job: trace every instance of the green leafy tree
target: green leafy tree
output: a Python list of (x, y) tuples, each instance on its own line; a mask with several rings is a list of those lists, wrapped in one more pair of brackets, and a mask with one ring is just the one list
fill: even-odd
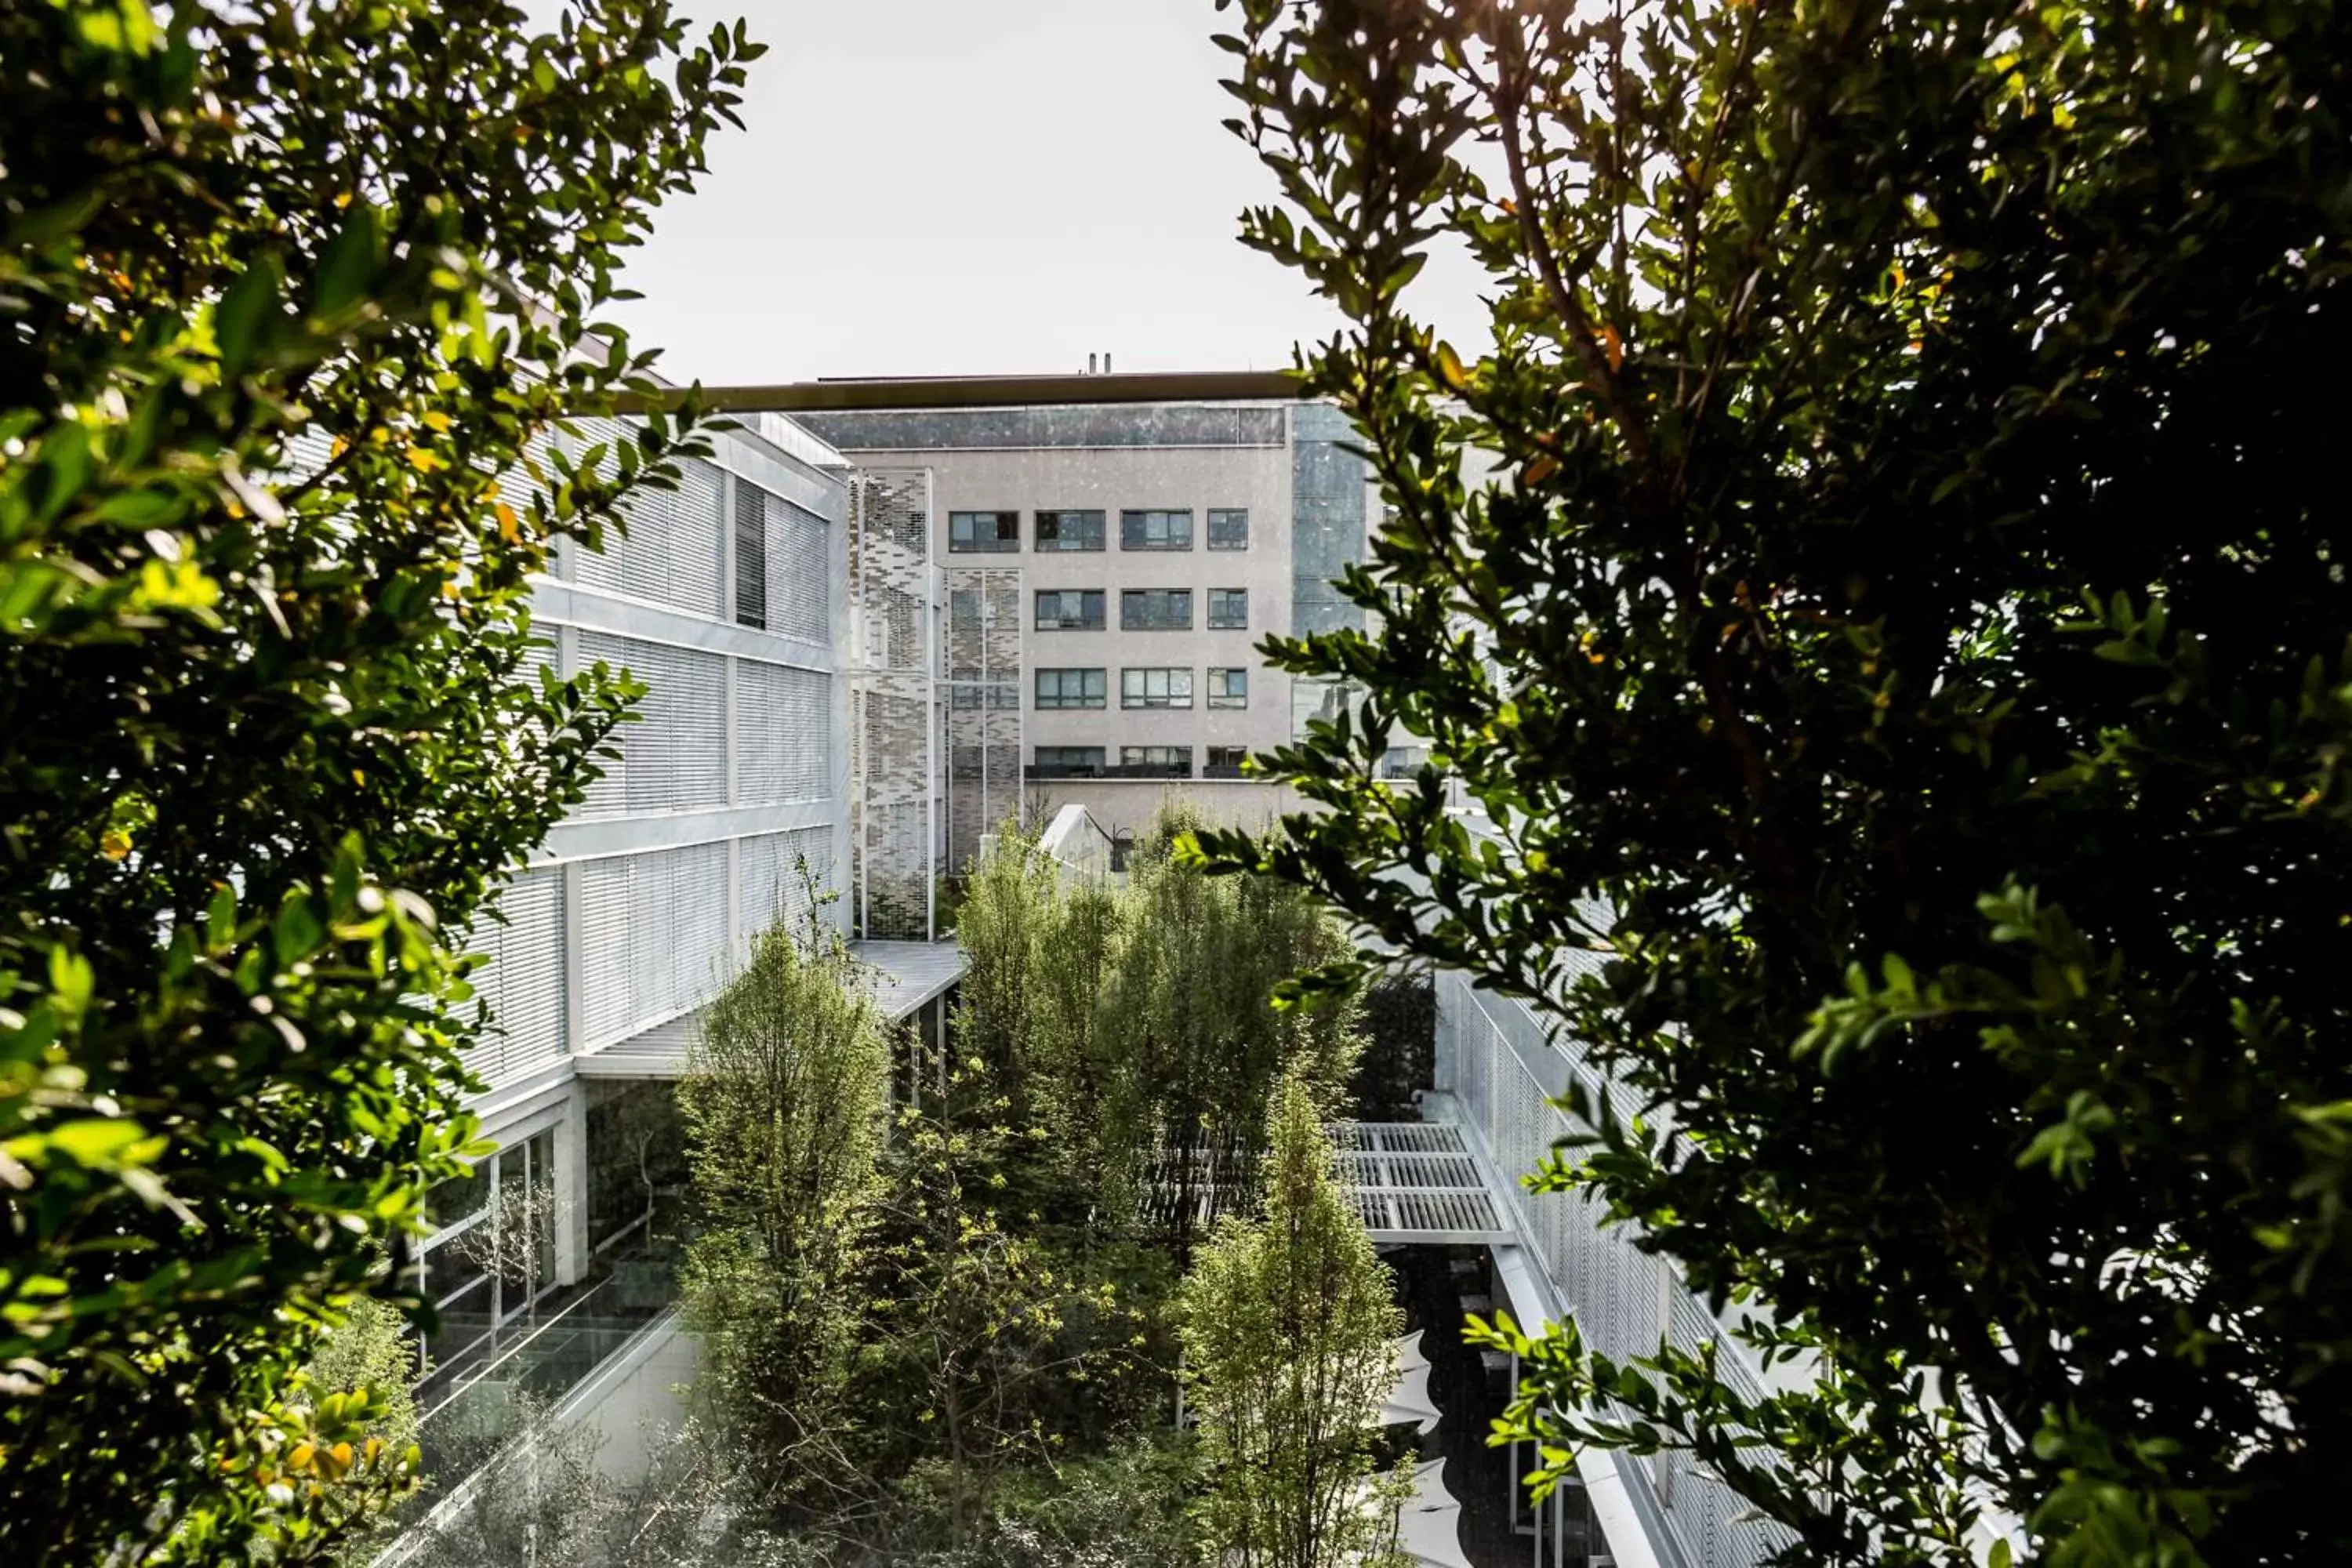
[(858, 1343), (857, 1292), (868, 1260), (882, 1194), (878, 1168), (888, 1097), (889, 1040), (867, 984), (837, 933), (812, 920), (804, 940), (779, 926), (759, 936), (745, 968), (708, 1007), (678, 1098), (688, 1137), (689, 1199), (698, 1228), (687, 1249), (683, 1276), (683, 1311), (702, 1340), (702, 1371), (697, 1384), (728, 1445), (744, 1458), (751, 1497), (774, 1510), (829, 1510), (828, 1488), (864, 1495), (845, 1443), (845, 1393)]
[(1394, 1526), (1395, 1487), (1381, 1477), (1379, 1414), (1396, 1376), (1394, 1341), (1405, 1328), (1388, 1270), (1338, 1184), (1316, 1097), (1302, 1079), (1286, 1077), (1273, 1102), (1261, 1215), (1223, 1217), (1195, 1259), (1181, 1296), (1182, 1335), (1206, 1488), (1201, 1509), (1212, 1559), (1252, 1568), (1323, 1568), (1387, 1560)]
[(484, 1022), (446, 944), (583, 789), (633, 687), (614, 672), (533, 680), (526, 579), (559, 538), (597, 542), (637, 487), (670, 484), (694, 416), (652, 417), (633, 438), (567, 457), (541, 438), (560, 414), (597, 414), (646, 382), (645, 358), (592, 323), (656, 202), (688, 187), (756, 48), (722, 31), (694, 51), (660, 0), (588, 0), (543, 35), (505, 4), (265, 0), (242, 6), (21, 3), (0, 14), (0, 1176), (11, 1192), (0, 1266), (0, 1543), (38, 1562), (220, 1561), (258, 1542), (286, 1562), (326, 1552), (346, 1522), (406, 1484), (405, 1455), (341, 1456), (387, 1409), (373, 1394), (291, 1399), (293, 1373), (468, 1143), (462, 1046)]
[(1250, 1191), (1274, 1089), (1286, 1073), (1302, 1077), (1328, 1103), (1347, 1085), (1360, 1048), (1359, 1000), (1349, 989), (1313, 1011), (1279, 1006), (1276, 994), (1297, 975), (1346, 962), (1354, 951), (1340, 925), (1317, 900), (1269, 876), (1213, 877), (1172, 851), (1201, 820), (1180, 806), (1165, 810), (1130, 858), (1126, 906), (1102, 1000), (1112, 1023), (1108, 1036), (1133, 1062), (1150, 1138), (1135, 1153), (1154, 1162), (1149, 1180), (1179, 1260), (1186, 1258), (1202, 1215), (1226, 1194)]
[[(1316, 805), (1271, 852), (1226, 837), (1215, 853), (1304, 880), (1391, 941), (1533, 1003), (1612, 1085), (1567, 1102), (1586, 1131), (1541, 1181), (1588, 1189), (1715, 1303), (1748, 1300), (1788, 1392), (1745, 1399), (1699, 1354), (1612, 1364), (1565, 1331), (1538, 1345), (1517, 1420), (1559, 1445), (1690, 1449), (1787, 1534), (1786, 1563), (1966, 1563), (1981, 1552), (1982, 1503), (2049, 1563), (2289, 1563), (2352, 1553), (2338, 1482), (2352, 1454), (2352, 978), (2341, 874), (2352, 844), (2352, 610), (2340, 501), (2352, 10), (2341, 5), (1621, 0), (1601, 5), (1240, 0), (1234, 124), (1279, 179), (1285, 204), (1246, 216), (1247, 241), (1305, 275), (1349, 323), (1306, 359), (1303, 383), (1356, 421), (1391, 514), (1347, 589), (1370, 626), (1271, 644), (1283, 668), (1351, 681), (1364, 697), (1276, 764)], [(1462, 247), (1488, 275), (1493, 351), (1470, 362), (1411, 318), (1409, 282), (1439, 243)], [(1400, 729), (1452, 778), (1380, 784), (1374, 764)]]
[(1005, 1477), (1047, 1458), (1060, 1442), (1054, 1413), (1072, 1386), (1108, 1375), (1134, 1350), (1140, 1321), (1113, 1280), (1087, 1277), (1040, 1237), (1036, 1214), (1010, 1206), (1019, 1191), (1008, 1174), (1045, 1133), (1010, 1121), (1015, 1105), (982, 1058), (961, 1056), (941, 1092), (901, 1111), (890, 1152), (883, 1242), (876, 1250), (859, 1383), (876, 1410), (875, 1427), (885, 1464), (937, 1524), (941, 1545), (973, 1547), (988, 1531), (991, 1498)]

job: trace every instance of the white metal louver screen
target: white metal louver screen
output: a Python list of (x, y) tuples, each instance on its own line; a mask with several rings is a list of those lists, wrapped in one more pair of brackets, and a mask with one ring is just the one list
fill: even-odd
[(592, 786), (577, 815), (585, 817), (718, 806), (727, 804), (726, 665), (723, 656), (594, 632), (579, 633), (579, 656), (584, 668), (598, 660), (633, 671), (648, 687), (636, 721), (622, 724), (615, 733), (623, 757), (616, 763), (607, 759), (605, 777)]
[(589, 861), (582, 866), (583, 985), (587, 1046), (595, 1049), (706, 1002), (725, 978), (727, 847), (721, 842)]
[[(719, 602), (721, 531), (720, 470), (703, 459), (688, 459), (680, 465), (679, 488), (674, 491), (639, 489), (625, 507), (626, 530), (608, 531), (602, 552), (581, 550), (575, 558), (574, 581), (582, 585), (664, 604), (706, 616), (723, 618)], [(630, 432), (614, 420), (583, 421), (579, 437), (589, 447), (634, 439)], [(609, 454), (599, 468), (611, 473), (613, 461)]]
[(735, 714), (736, 804), (742, 805), (780, 803), (819, 799), (831, 793), (831, 678), (824, 673), (740, 658), (736, 667)]
[(493, 954), (484, 977), (498, 1037), (485, 1045), (485, 1058), (477, 1068), (496, 1085), (517, 1081), (562, 1059), (567, 1052), (564, 1033), (565, 964), (561, 872), (544, 868), (518, 877), (499, 897), (498, 905), (508, 923), (484, 922), (478, 947)]
[(584, 1045), (593, 1048), (631, 1033), (631, 983), (628, 966), (632, 925), (631, 857), (587, 861), (579, 868), (581, 889), (581, 935), (579, 954), (582, 975)]
[(821, 520), (772, 495), (767, 501), (767, 629), (778, 635), (822, 644), (830, 641), (829, 607), (830, 570), (828, 533)]

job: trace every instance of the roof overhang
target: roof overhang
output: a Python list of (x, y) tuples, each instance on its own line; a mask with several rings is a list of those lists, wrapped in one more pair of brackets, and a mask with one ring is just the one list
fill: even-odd
[[(1215, 371), (1129, 374), (850, 379), (698, 388), (701, 406), (711, 412), (811, 412), (888, 409), (915, 410), (1116, 404), (1295, 401), (1302, 395), (1293, 372)], [(654, 403), (675, 408), (689, 395), (688, 388), (665, 388), (655, 396), (622, 393), (615, 400), (616, 413), (640, 413)]]

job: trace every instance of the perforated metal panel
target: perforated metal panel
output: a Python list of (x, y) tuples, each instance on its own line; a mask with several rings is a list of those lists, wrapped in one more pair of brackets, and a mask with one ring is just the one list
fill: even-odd
[(735, 717), (736, 805), (796, 802), (821, 798), (832, 793), (831, 713), (832, 679), (821, 672), (740, 658), (736, 665)]
[(584, 667), (599, 660), (633, 671), (648, 688), (637, 710), (643, 717), (618, 729), (621, 761), (607, 763), (607, 775), (592, 787), (579, 816), (593, 816), (714, 807), (726, 805), (728, 758), (724, 656), (593, 632), (580, 633), (579, 656)]

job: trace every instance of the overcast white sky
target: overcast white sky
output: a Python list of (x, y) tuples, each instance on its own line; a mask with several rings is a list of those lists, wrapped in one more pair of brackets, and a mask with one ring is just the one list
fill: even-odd
[[(692, 13), (708, 20), (741, 14), (771, 52), (753, 64), (741, 111), (749, 130), (716, 138), (701, 191), (657, 214), (655, 239), (631, 260), (625, 281), (647, 297), (615, 312), (641, 346), (664, 347), (663, 374), (719, 385), (836, 376), (1075, 372), (1107, 350), (1120, 371), (1283, 367), (1295, 342), (1329, 331), (1333, 319), (1296, 276), (1235, 240), (1240, 208), (1272, 197), (1271, 177), (1219, 122), (1239, 106), (1217, 85), (1228, 58), (1207, 40), (1232, 24), (1207, 0), (696, 0)], [(1474, 279), (1434, 264), (1414, 288), (1443, 325), (1475, 318)]]

